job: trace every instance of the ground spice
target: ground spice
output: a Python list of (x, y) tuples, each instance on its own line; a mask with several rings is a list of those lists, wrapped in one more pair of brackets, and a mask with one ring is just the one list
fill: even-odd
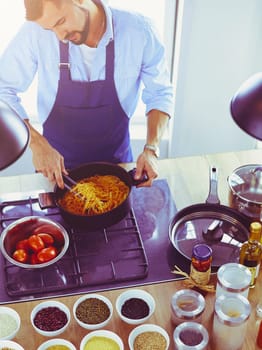
[(167, 344), (167, 342), (164, 336), (158, 332), (154, 331), (148, 331), (140, 334), (135, 338), (134, 343), (134, 350), (166, 350)]
[(149, 307), (147, 303), (143, 300), (139, 298), (131, 298), (125, 301), (125, 302), (122, 306), (121, 311), (122, 315), (130, 319), (140, 319), (145, 317), (149, 315)]
[(2, 313), (4, 314), (0, 314), (0, 339), (5, 337), (9, 335), (14, 332), (17, 328), (17, 323), (16, 321), (11, 315)]
[(77, 307), (76, 310), (76, 317), (81, 321), (84, 323), (89, 324), (98, 324), (105, 321), (110, 315), (110, 310), (107, 304), (103, 301), (97, 298), (88, 298), (80, 303)]
[(45, 350), (70, 350), (70, 348), (64, 345), (54, 345), (49, 347)]
[(190, 346), (195, 346), (199, 344), (200, 344), (203, 339), (203, 335), (199, 332), (195, 330), (186, 329), (182, 331), (181, 332), (179, 336), (181, 340), (185, 345)]
[(112, 339), (105, 337), (99, 336), (95, 336), (88, 340), (84, 347), (84, 350), (120, 350), (120, 348), (118, 344)]
[(46, 307), (37, 312), (33, 321), (35, 326), (40, 329), (44, 331), (54, 331), (59, 329), (65, 326), (68, 320), (66, 313), (58, 308), (59, 307)]

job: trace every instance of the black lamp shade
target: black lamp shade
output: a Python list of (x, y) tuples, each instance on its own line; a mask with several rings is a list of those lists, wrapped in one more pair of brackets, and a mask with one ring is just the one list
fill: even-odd
[(233, 97), (231, 101), (231, 114), (234, 120), (239, 127), (244, 131), (251, 136), (255, 137), (257, 139), (262, 140), (262, 73), (257, 73), (244, 82), (240, 87)]
[(24, 122), (13, 109), (12, 109), (6, 104), (0, 101), (0, 171), (7, 167), (13, 163), (23, 154), (27, 147), (29, 140), (29, 132), (28, 128)]

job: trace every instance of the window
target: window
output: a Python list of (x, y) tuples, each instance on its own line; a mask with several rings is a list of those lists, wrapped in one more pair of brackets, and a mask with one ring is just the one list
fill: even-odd
[[(175, 15), (175, 4), (176, 0), (154, 0), (153, 4), (150, 0), (134, 0), (130, 1), (116, 0), (106, 0), (112, 6), (132, 10), (143, 13), (154, 20), (156, 26), (167, 48), (167, 53), (170, 66), (171, 67), (173, 44), (173, 31), (169, 29), (174, 27)], [(22, 0), (0, 0), (0, 33), (1, 39), (0, 54), (4, 50), (8, 43), (15, 34), (24, 21), (25, 15), (24, 5)], [(146, 131), (145, 126), (146, 121), (145, 114), (145, 105), (140, 101), (134, 116), (131, 120), (131, 138), (144, 140)], [(28, 114), (33, 117), (34, 116), (37, 123), (36, 92), (36, 80), (35, 78), (29, 90), (22, 94), (21, 97), (23, 104)], [(174, 15), (169, 15), (173, 13)]]

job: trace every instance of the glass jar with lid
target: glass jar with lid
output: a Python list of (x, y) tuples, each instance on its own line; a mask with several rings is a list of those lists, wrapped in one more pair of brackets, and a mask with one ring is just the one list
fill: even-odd
[(176, 350), (202, 350), (206, 349), (209, 341), (209, 336), (207, 331), (205, 327), (199, 323), (193, 322), (183, 322), (175, 328), (173, 335), (174, 344)]
[(251, 278), (251, 273), (248, 268), (243, 265), (236, 263), (228, 263), (221, 266), (220, 267), (217, 272), (216, 298), (221, 295), (225, 295), (240, 294), (247, 298), (248, 297), (249, 289)]
[(190, 321), (201, 322), (202, 315), (205, 308), (205, 300), (203, 296), (198, 292), (193, 290), (187, 289), (183, 289), (178, 291), (174, 294), (171, 299), (171, 317), (175, 326), (183, 322)]
[(251, 312), (251, 307), (249, 302), (246, 298), (239, 294), (233, 295), (221, 295), (216, 299), (215, 304), (215, 312), (213, 322), (213, 334), (212, 339), (213, 343), (212, 350), (237, 350), (241, 349), (245, 338), (247, 323), (249, 317)]

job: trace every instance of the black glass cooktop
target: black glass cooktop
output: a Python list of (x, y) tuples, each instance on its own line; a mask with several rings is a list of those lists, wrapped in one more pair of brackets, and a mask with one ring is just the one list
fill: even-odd
[(175, 263), (188, 272), (189, 262), (174, 249), (169, 240), (168, 230), (169, 224), (176, 211), (176, 207), (172, 197), (166, 180), (155, 180), (151, 188), (133, 188), (131, 194), (132, 209), (125, 218), (115, 225), (94, 232), (90, 232), (70, 226), (61, 216), (58, 208), (41, 209), (38, 202), (38, 197), (24, 194), (19, 195), (13, 200), (2, 200), (0, 204), (0, 231), (14, 221), (22, 217), (31, 215), (44, 216), (61, 224), (66, 228), (70, 238), (69, 250), (59, 262), (43, 269), (25, 269), (17, 267), (11, 264), (0, 254), (0, 303), (15, 302), (40, 298), (46, 298), (120, 288), (129, 287), (174, 280), (181, 277), (171, 273)]

